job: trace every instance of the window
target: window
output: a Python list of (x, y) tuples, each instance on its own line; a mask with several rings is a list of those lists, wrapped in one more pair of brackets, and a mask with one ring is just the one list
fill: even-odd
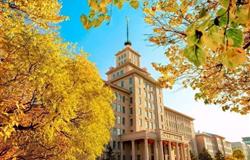
[(153, 123), (151, 121), (150, 126), (150, 128), (153, 129)]
[(147, 128), (149, 128), (149, 122), (147, 122)]
[(125, 117), (123, 117), (122, 120), (122, 124), (125, 125)]
[(140, 119), (139, 122), (139, 126), (142, 126), (142, 119)]
[(143, 109), (139, 108), (139, 115), (142, 115), (142, 110)]
[(130, 114), (133, 114), (133, 108), (130, 108)]
[(139, 84), (141, 84), (141, 78), (139, 78)]
[(122, 133), (121, 134), (121, 129), (119, 128), (117, 128), (117, 135), (121, 135)]
[(112, 105), (113, 110), (116, 110), (116, 104), (114, 102)]
[(119, 116), (117, 116), (117, 124), (121, 124), (121, 117)]
[(116, 147), (116, 141), (113, 141), (113, 149), (117, 148)]
[(123, 101), (125, 104), (125, 96), (123, 96)]
[(121, 87), (124, 87), (124, 81), (121, 81)]
[(117, 132), (116, 128), (113, 128), (113, 135), (117, 135)]
[(130, 98), (130, 104), (134, 103), (133, 102), (133, 98), (131, 96)]
[(139, 104), (141, 104), (142, 100), (141, 102), (141, 97), (139, 97)]
[(141, 88), (139, 88), (139, 95), (141, 95)]
[(130, 94), (131, 93), (133, 93), (133, 87), (129, 87)]
[(133, 124), (133, 119), (130, 119), (130, 126), (134, 125)]
[(149, 113), (149, 118), (152, 119), (152, 112)]
[(121, 107), (118, 103), (117, 106), (117, 112), (121, 112)]
[(115, 74), (112, 75), (113, 79), (115, 78)]
[(122, 109), (123, 113), (125, 113), (125, 106), (123, 106)]
[(129, 78), (129, 84), (132, 84), (133, 82), (132, 78)]

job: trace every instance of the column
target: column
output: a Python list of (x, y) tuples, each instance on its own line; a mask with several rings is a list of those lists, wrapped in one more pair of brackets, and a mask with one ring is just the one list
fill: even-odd
[(179, 145), (176, 141), (176, 159), (179, 160), (180, 160), (180, 153), (179, 149)]
[(181, 144), (181, 160), (185, 160), (184, 151), (184, 144)]
[(187, 145), (183, 144), (183, 155), (185, 160), (187, 159), (187, 153), (186, 146)]
[(163, 147), (163, 143), (160, 139), (160, 154), (159, 158), (160, 156), (160, 160), (164, 160)]
[(148, 147), (148, 141), (145, 137), (144, 142), (144, 160), (149, 160), (149, 156)]
[(132, 142), (132, 160), (135, 160), (135, 141), (134, 140), (130, 141)]
[(158, 149), (157, 140), (154, 140), (154, 160), (158, 160)]
[(172, 152), (172, 148), (170, 140), (168, 143), (168, 148), (169, 154), (168, 152), (169, 156), (169, 160), (174, 160), (173, 157)]
[(120, 160), (123, 160), (123, 141), (120, 141), (120, 154), (121, 152), (120, 157), (121, 155)]
[(189, 143), (188, 145), (187, 150), (188, 154), (187, 152), (188, 156), (188, 158), (186, 159), (191, 160), (190, 150), (189, 147)]

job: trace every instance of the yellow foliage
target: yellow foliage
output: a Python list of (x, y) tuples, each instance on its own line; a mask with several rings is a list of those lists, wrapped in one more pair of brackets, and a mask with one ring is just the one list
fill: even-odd
[[(0, 2), (0, 6), (5, 8), (4, 12), (0, 15), (0, 117), (0, 152), (7, 148), (5, 155), (0, 155), (0, 159), (14, 159), (17, 157), (23, 157), (26, 159), (34, 159), (38, 156), (44, 159), (52, 159), (61, 160), (70, 159), (93, 159), (102, 153), (103, 146), (108, 143), (110, 136), (110, 131), (114, 122), (114, 117), (111, 105), (113, 99), (113, 95), (110, 89), (105, 86), (95, 66), (87, 58), (86, 53), (77, 53), (73, 45), (62, 42), (56, 31), (52, 28), (46, 29), (63, 18), (59, 14), (60, 6), (58, 2), (50, 0), (40, 1), (24, 1), (15, 1), (14, 6), (10, 7), (2, 2)], [(26, 23), (28, 18), (33, 23)]]

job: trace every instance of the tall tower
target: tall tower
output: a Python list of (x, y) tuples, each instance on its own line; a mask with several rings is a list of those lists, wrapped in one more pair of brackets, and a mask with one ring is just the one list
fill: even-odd
[(125, 44), (124, 42), (125, 47), (122, 51), (118, 52), (115, 56), (116, 56), (116, 67), (118, 67), (126, 63), (126, 62), (130, 62), (135, 65), (139, 67), (140, 67), (140, 54), (139, 54), (133, 50), (131, 46), (132, 46), (132, 44), (129, 39), (129, 27), (128, 18), (126, 18), (126, 39)]
[(181, 160), (187, 160), (189, 156), (189, 144), (192, 127), (192, 123), (193, 119), (169, 108), (164, 107), (162, 90), (157, 81), (152, 78), (145, 68), (141, 68), (140, 63), (141, 55), (132, 48), (132, 44), (129, 39), (129, 29), (128, 18), (126, 24), (126, 39), (124, 48), (122, 50), (115, 54), (116, 64), (115, 66), (110, 68), (107, 73), (108, 79), (106, 83), (111, 87), (117, 97), (112, 104), (116, 120), (115, 126), (112, 130), (112, 137), (110, 144), (114, 152), (117, 153), (117, 159), (122, 160), (132, 159), (133, 160), (150, 160), (154, 159), (159, 160), (164, 160), (168, 158), (172, 160), (176, 159)]

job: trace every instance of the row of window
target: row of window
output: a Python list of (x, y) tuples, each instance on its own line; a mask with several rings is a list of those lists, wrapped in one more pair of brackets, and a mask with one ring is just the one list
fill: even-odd
[[(116, 122), (117, 124), (121, 124), (125, 125), (125, 117), (120, 116), (116, 116)], [(133, 119), (130, 119), (130, 126), (134, 125), (133, 124)]]
[(115, 92), (116, 99), (117, 101), (125, 103), (126, 99), (126, 97), (122, 95), (117, 92)]
[(112, 78), (114, 79), (115, 78), (123, 75), (124, 74), (124, 70), (119, 70), (121, 71), (117, 71), (117, 72), (112, 74)]
[(121, 124), (125, 125), (125, 118), (126, 117), (116, 116), (116, 122), (117, 124)]
[(113, 128), (113, 134), (114, 136), (118, 136), (124, 134), (125, 134), (125, 129), (115, 128)]
[[(120, 87), (124, 87), (125, 85), (126, 80), (125, 82), (125, 80), (121, 80), (120, 83)], [(133, 80), (131, 76), (129, 79), (129, 85), (132, 85), (133, 84)]]
[(117, 112), (124, 113), (126, 112), (125, 107), (126, 106), (122, 106), (119, 104), (113, 103), (112, 106), (113, 106), (113, 110)]

